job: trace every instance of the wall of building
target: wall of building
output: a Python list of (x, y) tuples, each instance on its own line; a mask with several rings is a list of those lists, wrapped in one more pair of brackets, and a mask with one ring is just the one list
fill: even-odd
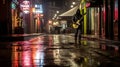
[(0, 1), (0, 9), (1, 7), (0, 14), (0, 34), (4, 34), (3, 35), (7, 34), (11, 34), (12, 32), (12, 22), (11, 9), (11, 0), (4, 0)]
[(84, 23), (83, 28), (84, 32), (83, 30), (84, 34), (88, 33), (86, 34), (93, 34), (103, 37), (110, 39), (115, 39), (117, 36), (117, 39), (119, 35), (118, 32), (119, 28), (118, 21), (118, 11), (119, 13), (118, 8), (118, 0), (101, 0), (100, 3), (102, 4), (95, 4), (98, 2), (95, 0), (97, 2), (93, 3), (92, 4), (92, 0), (90, 2), (90, 6), (86, 8), (85, 9), (86, 5), (84, 4), (88, 3), (84, 0), (82, 0), (80, 4), (81, 10), (82, 8), (81, 12), (84, 13), (87, 11), (87, 16), (84, 16)]

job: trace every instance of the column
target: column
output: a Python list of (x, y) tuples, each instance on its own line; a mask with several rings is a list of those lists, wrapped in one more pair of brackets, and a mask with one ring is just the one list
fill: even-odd
[(109, 34), (108, 25), (108, 14), (109, 16), (108, 11), (108, 0), (105, 0), (105, 14), (106, 12), (105, 21), (105, 38), (109, 38)]
[(12, 15), (11, 10), (11, 0), (0, 0), (0, 9), (1, 7), (0, 12), (0, 34), (3, 35), (8, 34), (12, 34), (12, 18), (11, 13)]
[(111, 40), (114, 38), (114, 37), (113, 25), (114, 21), (114, 0), (110, 0), (110, 10), (111, 14), (110, 12), (111, 15), (109, 21), (110, 19), (109, 25), (110, 23), (109, 28), (109, 33), (110, 31), (109, 36)]
[(102, 23), (101, 24), (102, 20), (101, 22), (102, 18), (102, 6), (100, 4), (99, 11), (99, 35), (101, 38), (102, 32), (101, 28), (103, 27), (101, 27)]
[(120, 8), (120, 0), (118, 0), (118, 38), (120, 41), (120, 10), (119, 12)]

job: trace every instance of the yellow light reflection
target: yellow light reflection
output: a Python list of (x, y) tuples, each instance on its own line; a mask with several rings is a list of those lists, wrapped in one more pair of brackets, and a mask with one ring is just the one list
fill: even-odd
[(60, 55), (60, 52), (58, 48), (57, 50), (55, 50), (53, 51), (53, 55), (55, 59), (54, 58), (54, 63), (59, 65), (61, 62), (60, 57), (59, 53)]
[(54, 42), (52, 43), (55, 44), (59, 43), (60, 39), (59, 41), (59, 35), (55, 35), (53, 38)]

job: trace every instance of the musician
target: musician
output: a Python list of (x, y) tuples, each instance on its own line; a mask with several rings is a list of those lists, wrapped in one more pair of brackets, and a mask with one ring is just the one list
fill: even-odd
[(83, 20), (83, 15), (81, 14), (79, 8), (73, 18), (73, 21), (75, 25), (77, 25), (75, 29), (75, 43), (78, 44), (76, 43), (82, 44), (80, 43), (81, 41), (81, 34), (82, 30), (81, 32), (82, 28), (82, 25), (81, 27)]

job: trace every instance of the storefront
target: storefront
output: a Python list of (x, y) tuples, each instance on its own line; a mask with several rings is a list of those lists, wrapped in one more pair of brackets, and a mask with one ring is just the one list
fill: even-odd
[(99, 36), (101, 33), (101, 27), (102, 29), (101, 24), (102, 20), (101, 22), (102, 18), (101, 20), (101, 7), (103, 2), (102, 1), (92, 0), (88, 0), (90, 1), (85, 1), (86, 4), (84, 5), (86, 8), (86, 14), (87, 12), (86, 21), (86, 30), (87, 34), (89, 34)]
[(114, 8), (114, 19), (113, 28), (114, 28), (113, 31), (114, 29), (114, 34), (115, 38), (115, 40), (118, 35), (118, 0), (114, 0), (116, 1), (113, 3), (115, 3)]
[(13, 34), (16, 26), (17, 28), (17, 10), (16, 6), (17, 6), (15, 2), (13, 2), (11, 3), (12, 11), (11, 9), (12, 15), (12, 32)]
[[(32, 17), (31, 17), (31, 20), (32, 22), (31, 22), (31, 27), (32, 27), (31, 31), (35, 33), (40, 33), (40, 32), (43, 32), (43, 8), (42, 8), (42, 4), (36, 4), (34, 5), (34, 8), (32, 8)], [(32, 19), (34, 19), (32, 20)], [(35, 20), (33, 21), (33, 20)]]
[(103, 10), (102, 8), (103, 16), (103, 22), (104, 26), (105, 38), (112, 39), (116, 39), (116, 36), (118, 36), (118, 0), (105, 0), (104, 3)]
[(92, 0), (90, 1), (90, 5), (91, 6), (87, 7), (87, 33), (89, 33), (101, 36), (102, 37), (104, 37), (110, 39), (117, 39), (118, 37), (117, 38), (118, 34), (118, 26), (119, 28), (118, 23), (118, 0), (103, 0), (99, 1), (95, 0), (94, 1), (93, 3)]
[(98, 35), (99, 33), (99, 8), (97, 7), (91, 7), (87, 8), (87, 13), (88, 11), (87, 16), (87, 34)]

